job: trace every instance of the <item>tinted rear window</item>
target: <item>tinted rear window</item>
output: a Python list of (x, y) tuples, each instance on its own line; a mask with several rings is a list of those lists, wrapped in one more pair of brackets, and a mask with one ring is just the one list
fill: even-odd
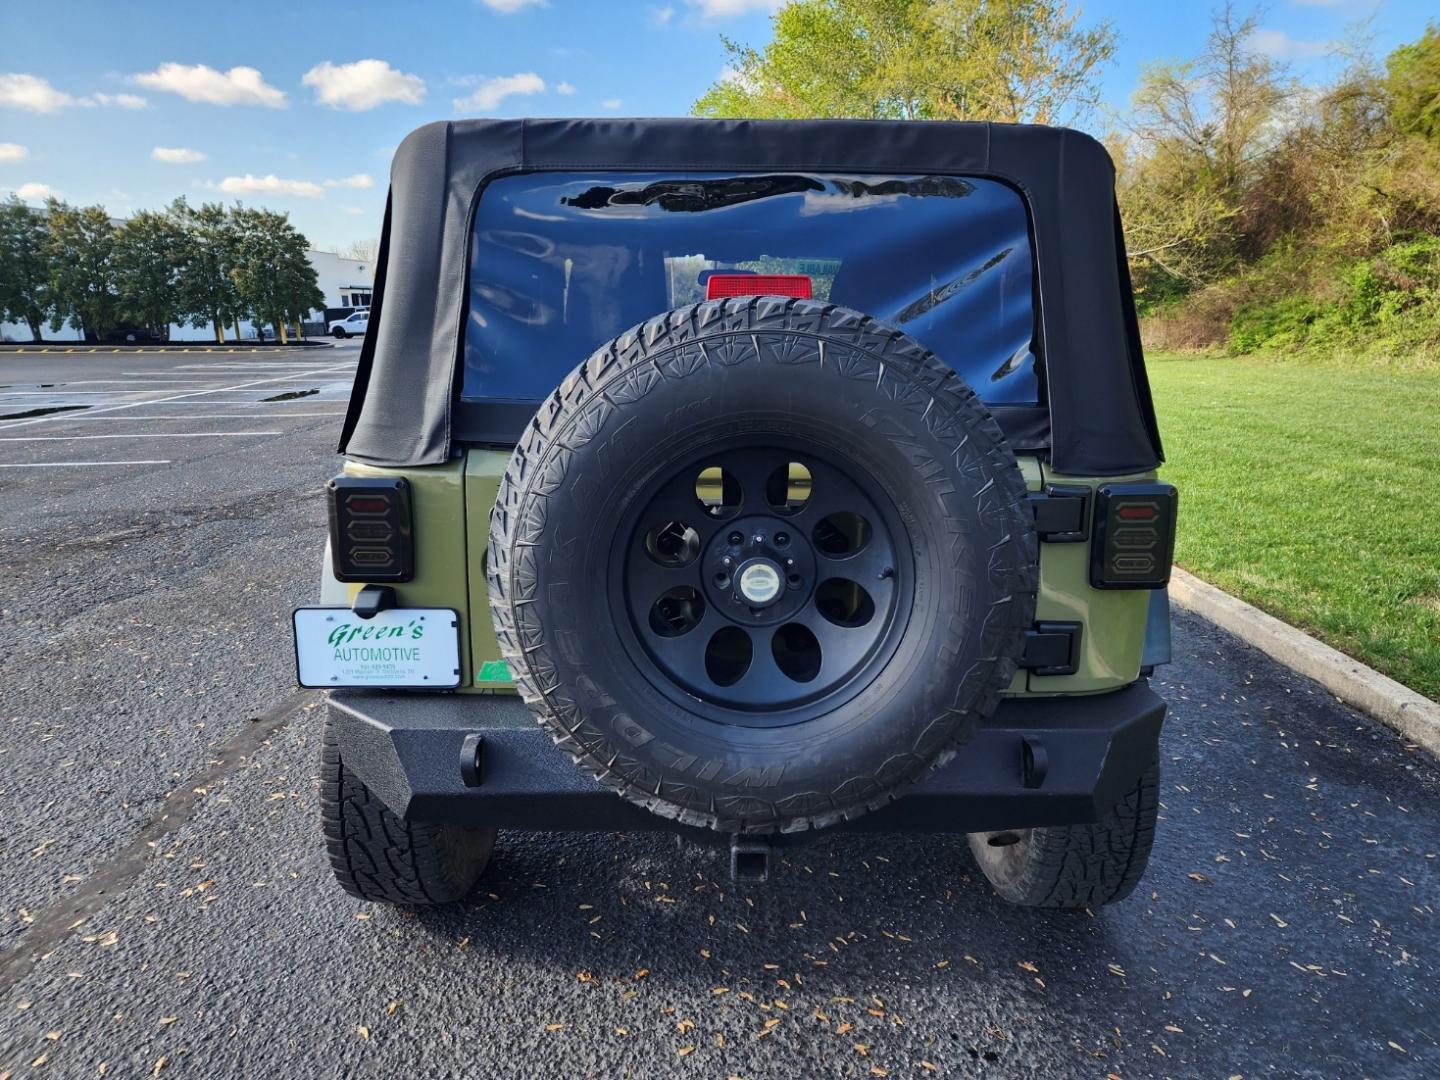
[(1036, 404), (1039, 392), (1035, 355), (1032, 257), (1025, 208), (1019, 195), (1005, 184), (976, 177), (777, 174), (545, 172), (504, 177), (490, 182), (479, 200), (472, 237), (469, 318), (465, 337), (463, 400), (537, 402), (597, 346), (646, 318), (705, 297), (705, 278), (714, 271), (804, 274), (811, 278), (814, 296), (866, 312), (905, 329), (957, 370), (991, 404)]

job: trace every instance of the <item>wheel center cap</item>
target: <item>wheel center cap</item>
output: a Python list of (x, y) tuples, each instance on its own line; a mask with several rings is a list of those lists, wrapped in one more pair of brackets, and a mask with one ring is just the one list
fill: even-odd
[(762, 606), (770, 603), (780, 594), (782, 587), (782, 577), (778, 567), (768, 561), (755, 561), (746, 566), (740, 573), (737, 580), (739, 592), (748, 603), (757, 606)]

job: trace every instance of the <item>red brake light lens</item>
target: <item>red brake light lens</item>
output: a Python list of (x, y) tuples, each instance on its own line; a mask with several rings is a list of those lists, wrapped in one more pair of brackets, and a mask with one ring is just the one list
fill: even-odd
[(346, 499), (346, 507), (351, 513), (362, 514), (384, 513), (389, 507), (389, 500), (384, 498), (365, 497), (352, 495)]
[(1116, 517), (1126, 521), (1133, 521), (1148, 522), (1156, 520), (1160, 513), (1156, 506), (1148, 504), (1120, 505), (1116, 511)]
[(722, 273), (714, 273), (706, 280), (707, 299), (711, 300), (732, 297), (752, 295), (776, 295), (810, 299), (813, 295), (811, 277), (806, 275)]

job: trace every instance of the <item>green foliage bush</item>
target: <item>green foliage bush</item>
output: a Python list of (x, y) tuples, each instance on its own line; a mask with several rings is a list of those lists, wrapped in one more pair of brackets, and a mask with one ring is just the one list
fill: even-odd
[(1351, 292), (1345, 309), (1349, 318), (1358, 325), (1377, 325), (1408, 313), (1423, 313), (1434, 308), (1440, 296), (1440, 236), (1425, 236), (1391, 246), (1372, 259), (1355, 264), (1346, 277)]
[(1309, 297), (1290, 297), (1275, 301), (1256, 301), (1240, 305), (1231, 320), (1227, 345), (1230, 352), (1239, 354), (1267, 350), (1280, 350), (1303, 344), (1312, 326), (1322, 314), (1322, 307)]
[(1237, 305), (1229, 323), (1226, 347), (1233, 354), (1291, 351), (1313, 346), (1361, 353), (1402, 346), (1409, 348), (1440, 340), (1440, 236), (1424, 235), (1393, 244), (1373, 256), (1342, 262), (1326, 275), (1330, 284), (1327, 297), (1310, 290), (1277, 289), (1276, 266), (1295, 257), (1284, 250), (1262, 261), (1230, 286), (1253, 298)]

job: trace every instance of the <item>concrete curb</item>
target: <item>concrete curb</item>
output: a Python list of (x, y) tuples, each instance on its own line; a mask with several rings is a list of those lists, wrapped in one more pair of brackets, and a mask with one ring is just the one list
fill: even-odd
[(1176, 567), (1172, 572), (1168, 593), (1177, 604), (1224, 628), (1288, 667), (1322, 684), (1341, 701), (1369, 715), (1440, 758), (1440, 705), (1435, 702), (1258, 609)]

